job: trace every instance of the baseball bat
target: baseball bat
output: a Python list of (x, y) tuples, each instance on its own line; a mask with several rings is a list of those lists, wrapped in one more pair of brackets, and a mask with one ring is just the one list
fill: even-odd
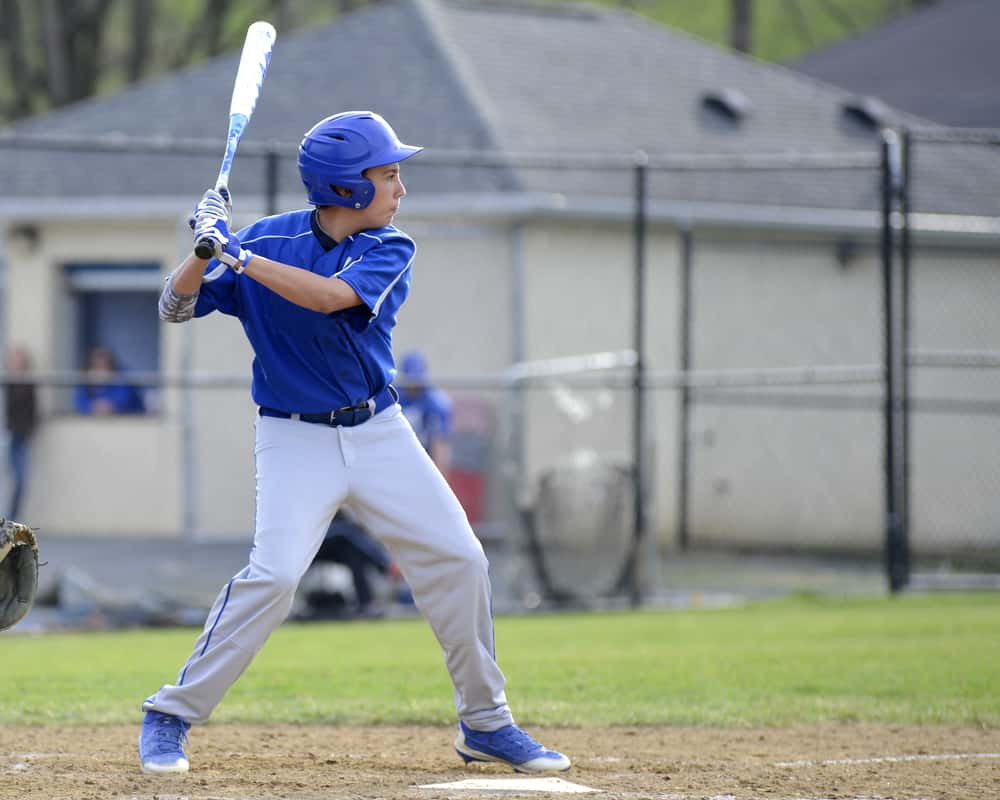
[[(229, 177), (238, 145), (255, 107), (267, 69), (276, 36), (275, 28), (269, 22), (257, 21), (249, 26), (243, 47), (231, 97), (227, 142), (215, 188), (221, 192), (228, 189)], [(214, 254), (211, 240), (204, 238), (196, 242), (195, 253), (199, 258), (208, 259)]]

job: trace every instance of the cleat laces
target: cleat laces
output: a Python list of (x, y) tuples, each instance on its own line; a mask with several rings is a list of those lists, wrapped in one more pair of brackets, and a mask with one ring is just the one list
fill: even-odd
[(495, 744), (506, 750), (509, 749), (516, 752), (521, 756), (526, 756), (540, 751), (544, 751), (544, 747), (516, 725), (510, 725), (493, 733)]
[(163, 714), (157, 721), (153, 735), (152, 750), (160, 754), (181, 752), (183, 745), (187, 740), (187, 727), (183, 721), (178, 718)]

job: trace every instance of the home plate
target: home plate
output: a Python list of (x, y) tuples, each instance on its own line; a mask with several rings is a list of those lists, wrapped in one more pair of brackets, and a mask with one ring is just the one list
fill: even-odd
[(545, 778), (485, 779), (467, 779), (455, 782), (421, 785), (420, 788), (469, 790), (474, 791), (501, 792), (536, 792), (559, 793), (586, 793), (600, 791), (595, 789), (572, 783), (555, 777)]

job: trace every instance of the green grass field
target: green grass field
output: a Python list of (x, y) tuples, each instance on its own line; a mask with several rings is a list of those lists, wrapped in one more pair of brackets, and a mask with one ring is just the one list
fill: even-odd
[[(587, 726), (630, 725), (779, 726), (795, 723), (858, 722), (998, 726), (1000, 715), (1000, 594), (959, 594), (862, 599), (793, 598), (729, 609), (514, 616), (497, 618), (498, 659), (508, 678), (508, 694), (518, 719), (527, 724)], [(279, 629), (212, 718), (220, 721), (445, 724), (454, 720), (451, 691), (439, 649), (427, 625), (420, 618), (369, 623), (288, 625)], [(126, 632), (0, 636), (0, 725), (25, 724), (122, 723), (138, 719), (140, 701), (162, 683), (173, 681), (198, 633), (193, 628)]]

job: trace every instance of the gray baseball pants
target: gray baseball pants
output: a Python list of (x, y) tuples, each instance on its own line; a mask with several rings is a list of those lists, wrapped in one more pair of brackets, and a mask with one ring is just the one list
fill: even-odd
[(175, 683), (164, 685), (143, 703), (143, 709), (176, 715), (193, 724), (205, 722), (231, 685), (242, 675), (271, 633), (287, 617), (299, 582), (318, 551), (335, 511), (346, 502), (361, 524), (386, 545), (410, 586), (417, 607), (428, 620), (440, 644), (454, 688), (458, 717), (475, 729), (493, 730), (514, 722), (505, 697), (505, 679), (495, 659), (488, 562), (457, 498), (420, 444), (397, 404), (358, 426), (337, 428), (289, 419), (258, 417), (256, 423), (256, 473), (257, 502), (254, 541), (248, 566), (233, 577), (219, 593), (191, 655)]

